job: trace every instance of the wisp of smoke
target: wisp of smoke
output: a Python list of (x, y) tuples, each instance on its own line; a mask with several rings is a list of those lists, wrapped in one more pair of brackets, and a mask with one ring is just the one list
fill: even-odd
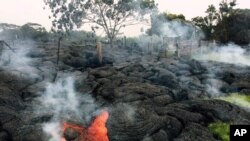
[(171, 37), (186, 37), (189, 33), (190, 35), (189, 30), (190, 32), (190, 27), (182, 25), (180, 22), (176, 21), (169, 21), (164, 23), (163, 23), (161, 27), (160, 27), (162, 32), (160, 33), (164, 36)]
[(136, 37), (136, 42), (139, 46), (139, 47), (145, 51), (149, 50), (147, 49), (152, 49), (152, 47), (159, 47), (161, 45), (162, 39), (162, 38), (156, 35), (149, 36), (145, 35), (143, 35), (139, 36), (137, 39)]
[(79, 103), (78, 99), (74, 90), (74, 86), (73, 79), (72, 77), (67, 77), (69, 78), (59, 80), (55, 83), (49, 83), (46, 88), (45, 93), (42, 95), (41, 100), (42, 107), (40, 108), (44, 110), (41, 112), (47, 112), (51, 114), (52, 114), (53, 118), (52, 119), (49, 123), (45, 123), (43, 127), (44, 131), (48, 134), (51, 135), (51, 141), (59, 141), (61, 136), (60, 133), (60, 125), (63, 119), (64, 120), (70, 119), (70, 117), (79, 117), (80, 116), (78, 112)]
[[(46, 88), (46, 90), (44, 94), (41, 99), (43, 104), (44, 108), (51, 112), (52, 112), (55, 117), (56, 118), (60, 118), (60, 116), (64, 115), (68, 115), (72, 114), (77, 117), (79, 117), (77, 109), (78, 109), (79, 105), (78, 99), (76, 93), (74, 89), (74, 82), (72, 77), (67, 77), (69, 78), (59, 80), (55, 83), (49, 83)], [(72, 113), (67, 113), (70, 112)]]
[(50, 140), (53, 141), (60, 141), (61, 135), (60, 131), (62, 122), (69, 121), (73, 121), (79, 123), (85, 123), (90, 121), (93, 111), (95, 111), (97, 106), (94, 102), (93, 98), (88, 95), (83, 95), (79, 96), (79, 93), (76, 92), (74, 86), (74, 77), (70, 76), (68, 76), (61, 79), (60, 79), (55, 83), (50, 83), (48, 84), (44, 93), (40, 98), (39, 100), (41, 103), (41, 107), (40, 107), (36, 109), (38, 113), (48, 114), (52, 115), (52, 119), (47, 123), (43, 124), (43, 128), (44, 132), (51, 136)]
[(152, 34), (156, 34), (161, 37), (168, 37), (175, 38), (177, 37), (182, 39), (201, 38), (202, 35), (196, 33), (198, 30), (195, 26), (190, 23), (180, 19), (176, 19), (170, 20), (172, 19), (167, 19), (165, 16), (161, 15), (160, 16), (158, 12), (154, 12), (151, 16), (151, 24), (152, 22), (151, 30)]
[(244, 66), (250, 66), (250, 56), (248, 55), (246, 55), (246, 50), (237, 45), (233, 44), (229, 44), (225, 46), (219, 46), (214, 48), (208, 52), (197, 55), (194, 56), (194, 59), (201, 60), (207, 60), (221, 62), (226, 63), (239, 65), (240, 64)]
[(32, 59), (27, 56), (27, 55), (32, 47), (34, 45), (32, 44), (27, 44), (23, 45), (21, 44), (17, 44), (13, 46), (11, 46), (14, 50), (14, 52), (8, 48), (7, 47), (3, 48), (3, 49), (0, 55), (0, 67), (5, 70), (16, 72), (18, 72), (25, 76), (32, 77), (36, 77), (38, 73), (36, 69), (32, 66)]
[(167, 47), (170, 48), (174, 46), (175, 48), (174, 42), (178, 40), (192, 40), (192, 42), (198, 41), (203, 38), (203, 36), (202, 32), (190, 23), (183, 21), (179, 19), (169, 20), (164, 17), (158, 15), (158, 13), (155, 13), (151, 15), (151, 29), (149, 30), (150, 36), (146, 35), (139, 36), (136, 41), (136, 42), (139, 46), (141, 48), (146, 51), (153, 47), (153, 48), (160, 49)]
[[(201, 49), (204, 51), (200, 52), (199, 51), (193, 56), (192, 57), (197, 60), (208, 61), (213, 61), (225, 63), (230, 64), (245, 66), (250, 66), (250, 57), (248, 54), (247, 56), (246, 50), (239, 46), (231, 43), (231, 44), (220, 46), (214, 44), (213, 46), (203, 46)], [(207, 82), (206, 83), (206, 90), (210, 96), (214, 97), (223, 96), (225, 95), (220, 91), (221, 86), (226, 85), (227, 84), (223, 84), (223, 81), (221, 81), (218, 79), (211, 79)], [(209, 73), (215, 75), (216, 72), (219, 68), (214, 69), (216, 70), (210, 68)]]

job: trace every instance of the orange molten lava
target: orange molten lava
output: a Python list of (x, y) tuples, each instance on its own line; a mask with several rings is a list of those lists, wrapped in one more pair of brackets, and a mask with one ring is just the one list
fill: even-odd
[(109, 141), (107, 134), (108, 132), (106, 127), (106, 123), (108, 119), (109, 115), (107, 111), (106, 111), (104, 112), (103, 112), (98, 116), (96, 118), (92, 123), (88, 129), (87, 132), (88, 137), (89, 141)]
[[(77, 132), (79, 136), (78, 135), (77, 141), (109, 141), (107, 133), (108, 133), (108, 131), (106, 127), (106, 123), (108, 119), (109, 115), (110, 114), (106, 111), (104, 111), (94, 119), (94, 120), (91, 124), (89, 128), (87, 129), (84, 127), (80, 127), (82, 126), (66, 123), (63, 124), (63, 133), (68, 129), (70, 128)], [(62, 141), (66, 141), (66, 139), (64, 137), (60, 140)]]

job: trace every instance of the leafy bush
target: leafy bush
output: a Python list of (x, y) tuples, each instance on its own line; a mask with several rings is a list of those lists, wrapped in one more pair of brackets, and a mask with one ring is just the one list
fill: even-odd
[(34, 23), (28, 23), (20, 27), (20, 29), (19, 29), (21, 33), (22, 37), (22, 38), (26, 38), (31, 39), (38, 41), (42, 41), (47, 42), (49, 40), (48, 37), (48, 33), (41, 25)]
[(230, 140), (229, 136), (230, 132), (230, 124), (221, 122), (217, 122), (209, 124), (208, 129), (209, 127), (209, 129), (214, 135), (215, 136), (222, 140), (223, 141), (228, 141)]

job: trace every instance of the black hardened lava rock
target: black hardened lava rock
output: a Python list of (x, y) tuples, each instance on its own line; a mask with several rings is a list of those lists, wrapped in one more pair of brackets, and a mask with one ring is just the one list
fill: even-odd
[[(38, 75), (32, 77), (28, 77), (16, 70), (7, 70), (0, 68), (0, 141), (47, 141), (47, 137), (43, 131), (41, 125), (51, 119), (52, 115), (48, 113), (37, 115), (33, 108), (36, 103), (36, 98), (42, 95), (45, 90), (46, 84), (53, 81), (54, 76), (58, 73), (57, 77), (66, 72), (74, 75), (77, 79), (76, 86), (76, 90), (80, 96), (87, 94), (92, 96), (96, 104), (101, 108), (107, 108), (109, 115), (107, 123), (109, 141), (195, 141), (214, 141), (219, 140), (207, 129), (210, 123), (219, 121), (240, 124), (250, 124), (250, 112), (237, 106), (221, 100), (212, 99), (221, 94), (225, 95), (230, 92), (250, 92), (250, 71), (249, 67), (242, 67), (229, 64), (210, 62), (201, 62), (189, 59), (161, 58), (158, 60), (151, 56), (133, 56), (129, 54), (121, 55), (121, 52), (112, 52), (112, 57), (109, 53), (104, 54), (104, 62), (101, 66), (94, 62), (95, 54), (95, 50), (87, 50), (62, 48), (61, 57), (58, 70), (56, 63), (55, 49), (43, 45), (37, 52), (32, 52), (28, 55), (35, 60), (33, 66)], [(77, 136), (74, 132), (67, 131), (66, 138), (72, 140)], [(219, 91), (214, 91), (210, 89), (215, 88)], [(84, 69), (77, 69), (82, 66)]]

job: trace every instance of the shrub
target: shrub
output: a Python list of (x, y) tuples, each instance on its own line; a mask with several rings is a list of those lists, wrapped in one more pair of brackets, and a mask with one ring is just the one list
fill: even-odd
[(209, 124), (208, 129), (209, 127), (209, 129), (213, 134), (215, 136), (223, 141), (229, 141), (230, 139), (229, 135), (230, 133), (230, 124), (221, 122), (217, 122)]

